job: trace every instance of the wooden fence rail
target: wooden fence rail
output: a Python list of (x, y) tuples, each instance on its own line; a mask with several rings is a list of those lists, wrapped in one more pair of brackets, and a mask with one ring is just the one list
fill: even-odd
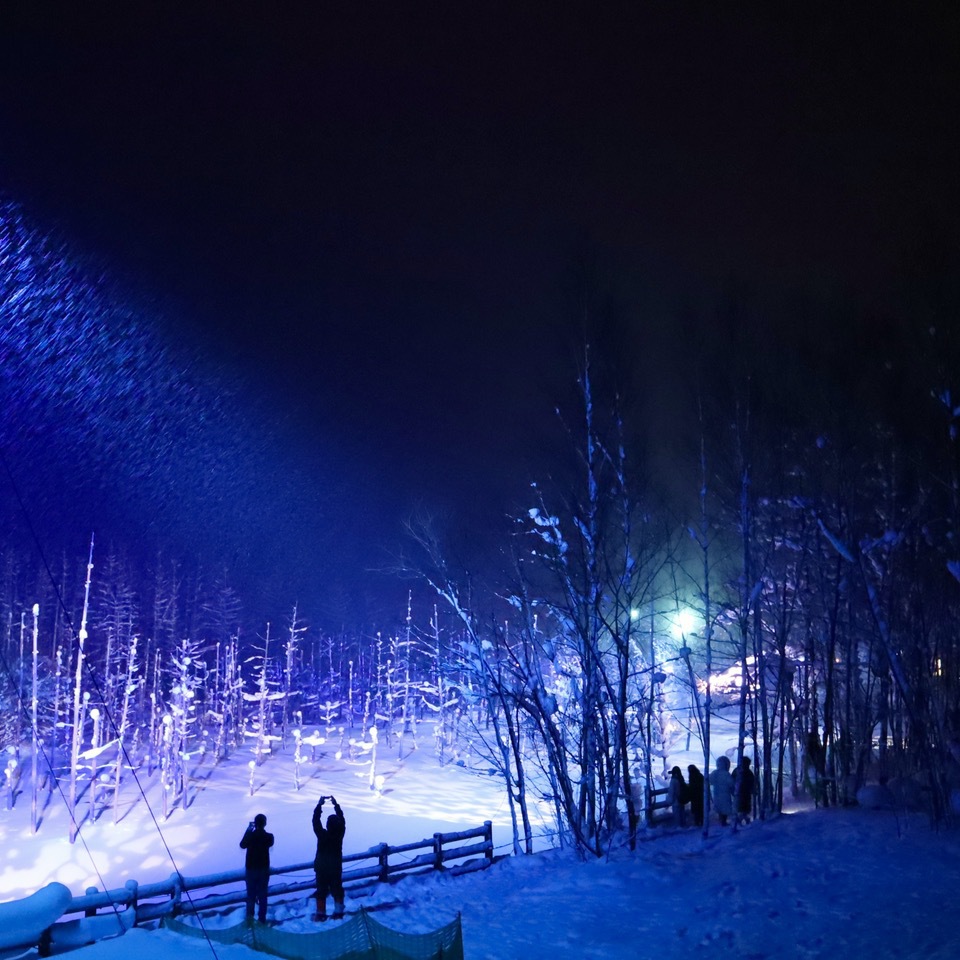
[(669, 788), (659, 788), (657, 789), (647, 789), (646, 796), (645, 812), (647, 825), (652, 826), (660, 822), (664, 822), (672, 816), (672, 805), (668, 798), (669, 794)]
[[(380, 844), (364, 852), (344, 855), (343, 883), (346, 890), (355, 890), (408, 875), (446, 869), (445, 864), (456, 862), (449, 870), (453, 873), (465, 873), (488, 866), (494, 859), (491, 821), (485, 821), (481, 827), (453, 833), (435, 833), (432, 838), (394, 846)], [(134, 880), (128, 881), (124, 887), (103, 892), (90, 887), (84, 895), (72, 899), (63, 916), (81, 913), (87, 917), (97, 916), (98, 911), (133, 908), (136, 923), (171, 915), (197, 912), (245, 902), (244, 869), (189, 878), (176, 873), (164, 881), (141, 885)], [(302, 863), (270, 868), (271, 877), (292, 874), (308, 874), (302, 879), (269, 884), (268, 895), (272, 900), (315, 889), (314, 866), (311, 860)], [(207, 893), (199, 899), (190, 895), (195, 891), (209, 891), (220, 887), (233, 887), (222, 893)], [(428, 851), (399, 862), (392, 858), (421, 850)], [(347, 864), (360, 864), (348, 870)]]

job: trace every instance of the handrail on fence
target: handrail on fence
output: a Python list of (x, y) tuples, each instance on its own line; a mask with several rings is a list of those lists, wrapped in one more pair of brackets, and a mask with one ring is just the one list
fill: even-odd
[[(134, 924), (164, 916), (191, 913), (246, 902), (243, 868), (222, 873), (188, 877), (175, 873), (166, 880), (143, 885), (131, 879), (121, 888), (102, 892), (90, 887), (82, 896), (72, 898), (63, 915), (82, 913), (86, 917), (96, 916), (98, 910), (134, 908)], [(343, 864), (371, 862), (343, 872), (344, 889), (356, 889), (408, 875), (443, 869), (450, 861), (463, 861), (450, 868), (452, 873), (465, 873), (488, 866), (494, 859), (491, 820), (479, 827), (451, 833), (435, 833), (432, 838), (393, 846), (383, 843), (362, 852), (343, 855)], [(315, 889), (315, 878), (272, 884), (268, 888), (268, 896), (273, 898)], [(313, 870), (315, 862), (311, 861), (270, 868), (271, 877)], [(192, 891), (214, 889), (235, 884), (237, 888), (221, 894), (209, 894), (198, 900), (189, 896)], [(428, 851), (403, 862), (390, 864), (390, 857), (419, 850)], [(475, 844), (462, 842), (479, 839)]]

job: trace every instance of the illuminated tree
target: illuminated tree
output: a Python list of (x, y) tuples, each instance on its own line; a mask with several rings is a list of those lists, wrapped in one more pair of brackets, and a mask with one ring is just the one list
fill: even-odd
[(86, 580), (85, 584), (83, 608), (77, 640), (76, 671), (73, 690), (73, 710), (72, 743), (70, 769), (69, 801), (70, 817), (69, 839), (71, 844), (75, 842), (79, 826), (77, 814), (79, 764), (80, 752), (82, 744), (85, 702), (82, 692), (82, 682), (85, 654), (84, 649), (87, 639), (87, 622), (89, 606), (89, 598), (93, 565), (93, 556), (94, 542), (91, 538)]
[(114, 769), (113, 800), (114, 823), (119, 822), (120, 792), (124, 762), (126, 757), (131, 723), (131, 707), (135, 702), (134, 696), (142, 682), (139, 676), (138, 647), (138, 638), (131, 635), (126, 651), (126, 667), (119, 716), (116, 727), (117, 747)]
[(38, 645), (39, 631), (39, 604), (34, 604), (32, 612), (33, 618), (32, 644), (31, 725), (31, 823), (32, 831), (36, 833), (38, 825), (38, 796), (39, 782), (38, 761), (42, 742), (39, 730), (39, 694), (38, 671), (39, 649)]
[(533, 852), (533, 835), (529, 814), (525, 765), (527, 761), (521, 742), (520, 727), (521, 717), (517, 693), (523, 683), (510, 656), (504, 648), (506, 638), (497, 630), (482, 630), (473, 606), (469, 599), (471, 592), (451, 570), (431, 522), (422, 519), (408, 526), (410, 534), (422, 553), (422, 564), (417, 571), (446, 605), (462, 630), (460, 642), (460, 664), (487, 702), (490, 734), (485, 726), (477, 725), (476, 733), (485, 747), (485, 756), (503, 777), (512, 822), (514, 851), (519, 854), (522, 844), (527, 853)]
[(301, 626), (301, 621), (298, 615), (298, 605), (294, 604), (288, 629), (288, 636), (284, 649), (283, 694), (282, 700), (281, 735), (285, 744), (288, 727), (288, 719), (295, 708), (294, 698), (299, 697), (299, 691), (294, 689), (297, 670), (298, 646), (303, 635), (307, 630), (307, 626)]
[(273, 717), (271, 704), (283, 698), (283, 692), (274, 689), (279, 683), (271, 677), (272, 663), (270, 657), (270, 624), (267, 625), (262, 647), (248, 661), (256, 664), (255, 678), (256, 690), (252, 693), (243, 692), (243, 700), (256, 704), (257, 713), (254, 728), (245, 730), (245, 735), (254, 740), (255, 765), (259, 767), (271, 750), (270, 743), (275, 738), (272, 734)]

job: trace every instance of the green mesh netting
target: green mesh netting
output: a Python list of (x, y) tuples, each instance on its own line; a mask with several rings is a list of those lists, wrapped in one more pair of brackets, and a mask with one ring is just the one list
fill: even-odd
[(359, 913), (343, 923), (315, 933), (293, 933), (266, 926), (241, 924), (229, 928), (206, 931), (170, 917), (163, 918), (163, 926), (172, 931), (195, 937), (206, 937), (217, 943), (230, 944), (241, 943), (260, 951), (289, 960), (463, 960), (463, 947), (460, 917), (438, 930), (423, 934), (414, 934), (395, 931), (378, 922), (361, 909)]

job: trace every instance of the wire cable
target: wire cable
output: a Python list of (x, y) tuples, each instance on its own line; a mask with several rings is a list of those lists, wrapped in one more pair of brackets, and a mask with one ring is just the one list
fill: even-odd
[[(60, 779), (54, 773), (50, 759), (39, 738), (35, 737), (35, 741), (38, 748), (55, 786), (68, 811), (72, 825), (76, 826), (77, 834), (90, 860), (94, 870), (102, 886), (106, 891), (106, 883), (93, 855), (82, 834), (63, 791)], [(33, 730), (32, 719), (25, 703), (20, 689), (5, 654), (0, 649), (0, 664), (15, 694), (19, 710), (26, 721), (28, 729)], [(115, 912), (119, 916), (116, 905), (112, 903)]]
[[(109, 726), (115, 737), (124, 761), (130, 772), (180, 884), (181, 890), (197, 916), (199, 926), (214, 957), (219, 960), (214, 943), (205, 927), (171, 849), (166, 839), (120, 735), (119, 729), (104, 695), (92, 662), (84, 656), (88, 677), (101, 702)], [(70, 614), (63, 600), (62, 593), (48, 563), (45, 553), (4, 452), (0, 448), (0, 457), (30, 534), (51, 584), (59, 607), (81, 654), (84, 654), (82, 641), (74, 627)], [(69, 812), (72, 824), (83, 844), (106, 893), (106, 884), (82, 835), (81, 825), (77, 822), (74, 811), (64, 796), (57, 777), (57, 789)], [(15, 682), (4, 657), (4, 663), (9, 677), (14, 686), (20, 708), (25, 712), (21, 691)], [(119, 911), (115, 902), (110, 902), (119, 924)], [(34, 734), (34, 739), (38, 740), (31, 721), (28, 717), (28, 726)], [(96, 784), (91, 782), (90, 789), (95, 790)]]

